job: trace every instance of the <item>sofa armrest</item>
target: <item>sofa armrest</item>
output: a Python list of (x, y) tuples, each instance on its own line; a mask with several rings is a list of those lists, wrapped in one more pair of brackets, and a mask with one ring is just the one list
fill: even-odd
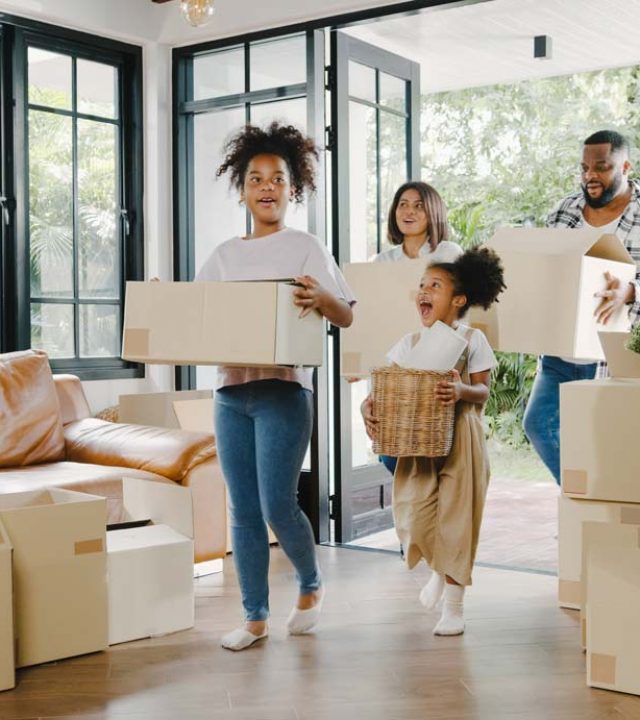
[(80, 381), (78, 377), (70, 374), (53, 375), (54, 384), (57, 394), (62, 424), (65, 425), (70, 422), (90, 417), (91, 412)]
[(93, 418), (87, 418), (67, 424), (64, 428), (66, 458), (70, 461), (111, 466), (122, 466), (146, 471), (161, 475), (180, 484), (193, 468), (216, 455), (214, 437), (210, 434), (130, 424), (113, 423)]

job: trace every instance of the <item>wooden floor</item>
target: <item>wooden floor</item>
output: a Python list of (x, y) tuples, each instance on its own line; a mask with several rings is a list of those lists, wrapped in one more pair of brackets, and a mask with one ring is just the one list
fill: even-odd
[[(558, 543), (557, 538), (557, 512), (559, 489), (553, 480), (534, 481), (514, 478), (492, 477), (486, 500), (476, 561), (482, 564), (497, 565), (503, 567), (533, 569), (548, 572), (557, 572)], [(399, 543), (394, 527), (357, 540), (354, 544), (399, 552)]]
[(295, 594), (292, 571), (280, 550), (272, 550), (272, 636), (259, 646), (235, 655), (218, 647), (220, 635), (239, 620), (239, 595), (231, 562), (223, 575), (198, 579), (195, 630), (114, 647), (107, 652), (20, 671), (18, 689), (0, 694), (1, 720), (62, 717), (144, 720), (361, 720), (639, 720), (640, 698), (586, 688), (576, 613), (555, 607), (555, 578), (543, 575), (479, 568), (467, 600), (467, 633), (459, 638), (436, 638), (431, 632), (438, 614), (424, 612), (417, 600), (418, 589), (428, 573), (421, 567), (410, 574), (395, 555), (360, 550), (319, 548), (327, 589), (324, 620), (314, 636), (287, 638), (282, 628)]

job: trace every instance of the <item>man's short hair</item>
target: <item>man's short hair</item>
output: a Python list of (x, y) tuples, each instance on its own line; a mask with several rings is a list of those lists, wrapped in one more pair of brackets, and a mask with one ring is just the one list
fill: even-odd
[(622, 151), (628, 156), (630, 155), (630, 144), (626, 137), (620, 133), (612, 130), (602, 130), (596, 132), (591, 135), (584, 141), (584, 145), (611, 144), (611, 152)]

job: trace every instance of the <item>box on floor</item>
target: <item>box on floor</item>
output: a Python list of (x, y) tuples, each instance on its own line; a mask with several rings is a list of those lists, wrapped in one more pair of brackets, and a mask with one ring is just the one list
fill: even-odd
[(10, 540), (4, 528), (0, 522), (0, 691), (13, 688), (15, 684), (14, 631), (13, 633), (14, 609), (12, 575), (12, 548)]
[(300, 309), (293, 304), (294, 285), (289, 281), (275, 282), (258, 281), (252, 282), (127, 282), (122, 358), (132, 361), (181, 365), (286, 365), (319, 366), (323, 363), (324, 321), (315, 311), (303, 318), (299, 317)]
[(562, 495), (559, 499), (558, 513), (558, 600), (561, 607), (580, 610), (583, 591), (581, 583), (583, 560), (583, 523), (590, 521), (608, 523), (640, 523), (640, 505), (601, 501), (574, 499)]
[(107, 512), (105, 498), (65, 490), (52, 489), (0, 495), (0, 519), (13, 547), (13, 566), (16, 650), (16, 668), (102, 650), (107, 647), (107, 568), (105, 544), (105, 531)]
[(636, 641), (640, 636), (640, 528), (633, 524), (597, 523), (585, 523), (584, 532), (588, 539), (585, 618), (586, 622), (587, 682), (588, 686), (636, 694), (640, 694), (640, 644)]
[[(550, 355), (587, 359), (605, 359), (597, 332), (603, 327), (595, 322), (594, 311), (599, 302), (594, 293), (605, 288), (604, 273), (608, 271), (623, 283), (635, 281), (635, 263), (616, 235), (601, 235), (598, 229), (522, 228), (500, 228), (487, 244), (500, 255), (505, 271), (506, 290), (488, 311), (474, 311), (473, 316), (477, 328), (483, 326), (495, 350)], [(626, 331), (629, 326), (627, 308), (621, 308), (607, 323), (609, 330)]]
[(560, 438), (562, 489), (566, 495), (577, 498), (640, 503), (640, 455), (638, 451), (638, 439), (640, 435), (640, 379), (609, 378), (563, 383), (560, 388)]
[(188, 488), (130, 478), (123, 478), (123, 505), (128, 516), (133, 519), (151, 519), (154, 524), (138, 527), (110, 530), (107, 534), (109, 592), (109, 645), (169, 633), (193, 627), (194, 618), (192, 498)]

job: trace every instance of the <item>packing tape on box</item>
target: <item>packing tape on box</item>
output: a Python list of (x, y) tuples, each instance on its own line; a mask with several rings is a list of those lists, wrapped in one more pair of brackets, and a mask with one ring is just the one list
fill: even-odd
[(580, 606), (581, 601), (581, 582), (577, 581), (559, 580), (558, 591), (558, 596), (560, 603), (569, 603)]
[(128, 355), (147, 356), (149, 355), (149, 329), (145, 328), (130, 328), (125, 330), (124, 344), (125, 344)]
[(578, 494), (586, 494), (587, 490), (588, 480), (587, 471), (581, 470), (565, 469), (562, 473), (562, 489), (565, 493)]
[(640, 525), (640, 506), (633, 507), (625, 506), (621, 508), (620, 520), (621, 524), (629, 524)]
[(590, 665), (591, 681), (610, 685), (614, 685), (616, 680), (616, 656), (596, 653), (590, 654)]
[(355, 352), (344, 352), (342, 360), (342, 373), (347, 375), (352, 374), (356, 374), (361, 372), (362, 358), (362, 354)]
[(75, 542), (74, 547), (74, 554), (78, 555), (95, 553), (99, 553), (103, 552), (104, 546), (102, 537), (95, 539)]

